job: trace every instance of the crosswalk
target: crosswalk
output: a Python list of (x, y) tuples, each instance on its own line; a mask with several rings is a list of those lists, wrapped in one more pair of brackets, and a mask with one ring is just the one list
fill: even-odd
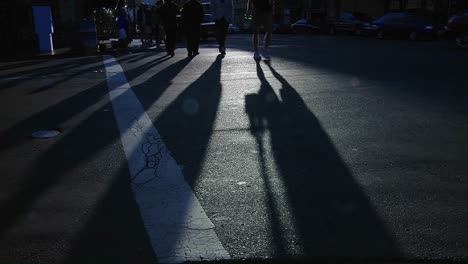
[(128, 83), (122, 68), (114, 58), (107, 56), (103, 58), (106, 71), (107, 83), (115, 117), (121, 134), (121, 140), (127, 159), (132, 180), (132, 188), (137, 202), (151, 243), (160, 263), (180, 263), (188, 261), (215, 260), (230, 259), (229, 253), (225, 250), (214, 231), (214, 224), (209, 220), (199, 202), (186, 182), (179, 167), (166, 148), (164, 143)]

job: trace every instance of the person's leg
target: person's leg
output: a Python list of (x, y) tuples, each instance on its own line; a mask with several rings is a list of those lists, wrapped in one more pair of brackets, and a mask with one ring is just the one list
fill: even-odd
[(169, 55), (171, 55), (173, 52), (172, 48), (173, 46), (173, 34), (175, 34), (174, 29), (173, 31), (172, 27), (167, 26), (165, 27), (166, 39), (165, 43), (166, 47), (166, 50)]
[(146, 41), (149, 46), (153, 45), (152, 44), (152, 29), (151, 25), (146, 25)]
[(252, 18), (253, 39), (254, 53), (254, 59), (256, 60), (260, 60), (261, 58), (258, 51), (259, 34), (259, 30), (261, 25), (262, 16), (262, 12), (257, 11), (259, 10), (254, 10)]
[(219, 48), (221, 48), (222, 36), (222, 20), (216, 20), (215, 23), (216, 36), (216, 40), (219, 46)]
[(221, 39), (222, 47), (225, 47), (226, 38), (228, 30), (229, 24), (223, 17), (222, 21), (221, 30)]
[(258, 40), (259, 35), (260, 21), (260, 12), (258, 12), (254, 10), (252, 18), (252, 22), (253, 38), (253, 44), (254, 52), (257, 53), (258, 51), (258, 46), (259, 38)]
[(264, 48), (267, 50), (270, 44), (273, 27), (273, 15), (271, 11), (265, 14), (264, 21), (265, 34), (264, 39)]
[(193, 47), (194, 55), (197, 55), (199, 52), (199, 45), (200, 39), (201, 29), (199, 25), (195, 25), (193, 29)]
[(186, 47), (188, 54), (188, 56), (191, 56), (193, 52), (191, 40), (191, 35), (190, 28), (187, 26), (186, 25), (185, 32), (186, 43)]
[(140, 24), (138, 27), (139, 27), (139, 34), (142, 45), (144, 45), (145, 41), (144, 36), (145, 30), (143, 26), (143, 25)]
[(160, 33), (159, 26), (157, 23), (155, 26), (154, 36), (156, 44), (156, 48), (159, 48), (160, 42)]
[(176, 49), (177, 35), (177, 27), (175, 26), (173, 27), (172, 27), (170, 31), (171, 31), (171, 46), (170, 44), (171, 49), (171, 53), (173, 53), (170, 55), (174, 55), (175, 47)]

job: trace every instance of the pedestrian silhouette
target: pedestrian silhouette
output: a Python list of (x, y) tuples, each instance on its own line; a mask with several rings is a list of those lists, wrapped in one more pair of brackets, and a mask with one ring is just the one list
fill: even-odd
[(172, 2), (172, 0), (166, 0), (164, 4), (161, 8), (161, 18), (165, 32), (166, 36), (165, 44), (166, 46), (166, 53), (172, 57), (174, 56), (174, 52), (176, 48), (177, 32), (177, 14), (179, 13), (179, 9), (177, 5)]
[(186, 35), (187, 47), (188, 55), (189, 57), (199, 55), (200, 28), (200, 23), (202, 22), (204, 15), (204, 10), (202, 4), (196, 0), (191, 0), (184, 4), (182, 12), (182, 16), (183, 24)]
[(233, 22), (233, 0), (210, 0), (210, 6), (212, 15), (214, 16), (216, 28), (216, 38), (219, 45), (219, 51), (222, 55), (226, 54), (225, 42), (228, 31), (229, 24)]

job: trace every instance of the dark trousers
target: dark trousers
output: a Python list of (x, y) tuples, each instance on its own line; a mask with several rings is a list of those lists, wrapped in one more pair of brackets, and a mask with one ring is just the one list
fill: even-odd
[(194, 53), (198, 52), (199, 48), (200, 36), (200, 26), (198, 25), (194, 25), (196, 26), (190, 26), (186, 27), (186, 35), (187, 47), (187, 51), (190, 53)]
[(225, 46), (226, 36), (228, 31), (229, 23), (223, 18), (219, 20), (217, 20), (215, 21), (216, 31), (216, 38), (218, 43), (220, 47), (224, 47)]
[(177, 34), (177, 28), (176, 26), (168, 25), (164, 25), (164, 27), (166, 38), (165, 43), (167, 52), (170, 53), (174, 52), (175, 48), (176, 48)]
[(160, 43), (160, 34), (159, 25), (157, 24), (155, 25), (153, 25), (153, 27), (152, 31), (153, 37), (157, 45), (158, 44)]

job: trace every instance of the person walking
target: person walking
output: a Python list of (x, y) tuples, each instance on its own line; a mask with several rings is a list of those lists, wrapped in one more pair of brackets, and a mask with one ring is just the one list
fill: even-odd
[(177, 36), (177, 19), (176, 17), (179, 11), (178, 6), (171, 1), (173, 0), (165, 0), (165, 2), (161, 8), (161, 18), (163, 25), (166, 37), (165, 42), (166, 47), (166, 51), (169, 56), (173, 57), (176, 46)]
[(160, 45), (160, 32), (159, 28), (160, 24), (160, 11), (158, 6), (157, 4), (153, 6), (152, 6), (151, 10), (152, 26), (152, 38), (150, 38), (155, 40), (156, 48), (157, 49), (159, 49)]
[(119, 46), (119, 50), (124, 53), (128, 53), (128, 41), (129, 33), (128, 29), (129, 25), (128, 20), (129, 22), (129, 16), (126, 7), (126, 2), (125, 0), (123, 1), (119, 1), (117, 5), (115, 16), (115, 20), (118, 32)]
[(150, 46), (152, 41), (151, 39), (152, 23), (152, 19), (151, 17), (152, 15), (147, 4), (142, 2), (139, 9), (137, 13), (137, 20), (140, 32), (140, 36), (143, 48), (145, 46)]
[(228, 31), (229, 24), (233, 22), (233, 0), (210, 0), (210, 6), (211, 12), (215, 20), (216, 34), (216, 39), (218, 43), (219, 47), (219, 51), (222, 55), (226, 55), (226, 49), (225, 44)]
[[(274, 0), (248, 0), (247, 7), (246, 16), (252, 15), (253, 40), (254, 52), (254, 59), (259, 61), (262, 57), (266, 60), (272, 59), (268, 50), (271, 38), (273, 27), (273, 12)], [(264, 42), (263, 41), (264, 46), (262, 51), (262, 55), (260, 56), (258, 48), (260, 26), (263, 26), (265, 31)]]
[(183, 5), (182, 14), (183, 27), (185, 31), (186, 35), (187, 46), (188, 56), (190, 57), (195, 56), (199, 54), (200, 30), (200, 23), (202, 22), (204, 15), (204, 9), (202, 4), (196, 0), (190, 0)]
[(144, 45), (144, 12), (145, 4), (142, 2), (141, 2), (138, 9), (137, 14), (137, 24), (142, 45)]

